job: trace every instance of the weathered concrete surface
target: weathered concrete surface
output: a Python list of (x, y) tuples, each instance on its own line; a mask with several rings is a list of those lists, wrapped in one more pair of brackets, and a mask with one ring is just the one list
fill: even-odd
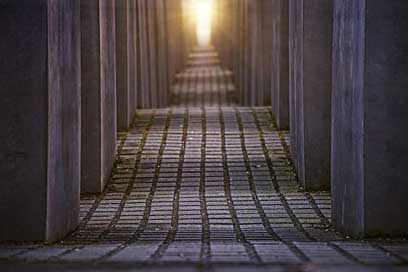
[(242, 15), (243, 19), (242, 26), (242, 30), (244, 33), (242, 37), (243, 42), (242, 46), (242, 50), (243, 58), (241, 65), (242, 65), (241, 75), (242, 77), (242, 81), (240, 89), (241, 93), (240, 98), (240, 104), (246, 106), (250, 105), (249, 91), (248, 91), (250, 84), (250, 51), (249, 47), (250, 41), (250, 29), (248, 15), (248, 1), (242, 1)]
[(291, 0), (289, 4), (290, 13), (289, 19), (292, 26), (289, 32), (290, 46), (290, 61), (289, 65), (290, 73), (290, 84), (289, 88), (291, 97), (290, 113), (292, 117), (291, 124), (292, 151), (294, 160), (302, 186), (309, 190), (315, 190), (328, 189), (330, 182), (330, 164), (331, 92), (332, 14), (332, 1), (320, 0), (311, 1)]
[(137, 82), (139, 79), (137, 72), (138, 61), (137, 54), (137, 17), (136, 0), (129, 0), (129, 3), (127, 12), (128, 22), (127, 26), (128, 34), (128, 63), (129, 85), (130, 92), (129, 99), (129, 106), (130, 110), (129, 111), (133, 119), (135, 113), (137, 108), (137, 92), (139, 91)]
[(93, 1), (81, 1), (81, 33), (82, 39), (81, 43), (82, 89), (82, 133), (81, 192), (101, 192), (111, 173), (115, 153), (116, 143), (116, 95), (115, 22), (115, 5), (113, 0)]
[(245, 100), (246, 77), (246, 68), (247, 66), (245, 65), (246, 59), (246, 47), (247, 41), (246, 36), (247, 38), (246, 23), (246, 6), (245, 6), (243, 1), (239, 1), (238, 12), (239, 10), (238, 17), (240, 18), (239, 22), (241, 31), (241, 35), (238, 36), (238, 40), (240, 45), (239, 58), (237, 73), (236, 72), (238, 79), (238, 86), (240, 94), (239, 96), (240, 100), (239, 100), (242, 105)]
[(138, 28), (139, 38), (137, 39), (139, 44), (138, 49), (139, 59), (140, 87), (139, 92), (138, 107), (143, 108), (149, 108), (151, 103), (150, 94), (150, 88), (149, 65), (149, 46), (148, 39), (147, 16), (147, 0), (137, 0), (138, 16)]
[(135, 95), (135, 111), (137, 111), (137, 109), (141, 107), (142, 94), (142, 84), (141, 71), (142, 67), (140, 51), (140, 44), (141, 36), (139, 27), (140, 23), (140, 19), (139, 0), (133, 0), (134, 18), (133, 17), (134, 23), (134, 41), (135, 45), (134, 49), (135, 59), (135, 86), (136, 90)]
[(289, 46), (288, 42), (289, 38), (289, 10), (288, 12), (289, 5), (287, 0), (274, 0), (270, 1), (266, 1), (270, 4), (272, 27), (271, 25), (272, 33), (271, 31), (272, 43), (268, 49), (271, 51), (272, 57), (272, 61), (270, 74), (271, 88), (271, 97), (272, 110), (278, 126), (281, 129), (285, 129), (289, 128), (289, 50)]
[(213, 1), (213, 8), (214, 10), (212, 24), (212, 45), (216, 48), (220, 58), (223, 67), (230, 69), (232, 68), (232, 58), (233, 36), (234, 34), (232, 21), (234, 17), (232, 13), (232, 0), (220, 0), (218, 1)]
[(221, 56), (225, 64), (233, 70), (236, 76), (235, 79), (239, 92), (239, 100), (241, 105), (250, 106), (260, 106), (270, 104), (270, 76), (271, 54), (270, 50), (271, 44), (271, 36), (270, 3), (267, 1), (232, 1), (224, 0), (222, 5), (219, 5), (222, 9), (218, 11), (227, 23), (219, 26), (218, 43), (217, 49), (222, 46), (224, 52)]
[(133, 0), (120, 0), (116, 2), (115, 12), (116, 23), (115, 21), (116, 35), (116, 79), (117, 101), (117, 124), (119, 129), (126, 129), (130, 125), (134, 115), (136, 106), (135, 103), (136, 84), (135, 69), (136, 62), (135, 51), (135, 29), (134, 20), (135, 12)]
[(400, 0), (390, 2), (375, 0), (366, 2), (347, 0), (335, 0), (333, 87), (333, 108), (332, 181), (333, 211), (334, 223), (337, 229), (356, 236), (395, 235), (408, 234), (408, 203), (406, 199), (408, 192), (408, 185), (406, 181), (408, 174), (407, 162), (408, 146), (407, 138), (408, 106), (408, 67), (407, 56), (408, 40), (406, 33), (408, 26), (408, 2)]
[(156, 0), (156, 13), (157, 33), (156, 31), (157, 39), (157, 66), (158, 88), (158, 97), (156, 98), (158, 101), (158, 107), (164, 107), (168, 106), (168, 96), (170, 89), (169, 90), (168, 73), (168, 50), (167, 52), (168, 44), (167, 46), (168, 40), (166, 28), (167, 18), (166, 19), (167, 13), (164, 1), (162, 0)]
[(261, 101), (262, 105), (271, 105), (271, 92), (272, 80), (271, 82), (272, 73), (273, 35), (273, 26), (272, 22), (273, 16), (271, 16), (273, 9), (273, 2), (269, 0), (262, 0), (260, 6), (260, 14), (262, 37), (262, 47), (260, 52), (258, 53), (262, 64), (262, 75), (263, 97)]
[(254, 46), (256, 43), (258, 32), (257, 28), (255, 24), (256, 18), (256, 2), (242, 1), (241, 4), (242, 28), (243, 34), (241, 38), (242, 40), (242, 59), (240, 64), (242, 67), (239, 78), (240, 77), (241, 81), (239, 85), (240, 93), (240, 104), (246, 106), (256, 106), (256, 92), (251, 92), (251, 89), (256, 89), (256, 80), (254, 79), (254, 75), (256, 68), (256, 55), (254, 51)]
[(168, 87), (172, 84), (176, 75), (181, 69), (184, 63), (183, 35), (182, 28), (183, 30), (182, 11), (182, 5), (181, 1), (175, 0), (164, 0), (167, 21), (166, 25), (167, 37), (168, 40), (167, 45), (168, 67)]
[(248, 48), (249, 52), (248, 61), (248, 77), (249, 82), (248, 85), (249, 87), (246, 91), (248, 92), (247, 97), (248, 101), (244, 104), (251, 106), (255, 106), (259, 103), (260, 97), (262, 93), (262, 89), (259, 80), (260, 75), (259, 70), (259, 44), (260, 35), (259, 16), (258, 12), (259, 10), (259, 5), (258, 1), (248, 1), (248, 21), (249, 41)]
[(150, 98), (149, 108), (157, 108), (159, 105), (159, 95), (158, 72), (158, 58), (157, 53), (158, 49), (157, 38), (157, 0), (148, 0), (146, 3), (147, 30), (148, 54), (149, 84), (149, 91), (148, 91)]
[(79, 210), (80, 155), (80, 77), (79, 0), (47, 1), (32, 1), (2, 1), (0, 11), (0, 27), (3, 39), (0, 45), (0, 78), (2, 93), (0, 100), (1, 123), (0, 138), (0, 215), (1, 219), (0, 230), (0, 240), (26, 241), (31, 240), (46, 240), (53, 241), (62, 237), (77, 226)]

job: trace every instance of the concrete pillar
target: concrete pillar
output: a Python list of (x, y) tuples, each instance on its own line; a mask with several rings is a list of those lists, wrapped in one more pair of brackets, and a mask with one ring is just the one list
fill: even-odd
[(232, 69), (235, 82), (236, 91), (237, 98), (240, 99), (241, 86), (242, 86), (240, 74), (241, 59), (242, 43), (242, 37), (243, 33), (242, 28), (242, 17), (240, 16), (241, 8), (240, 0), (232, 0), (232, 13), (231, 15), (233, 19), (233, 39), (232, 44), (233, 56), (232, 54), (233, 67)]
[(181, 1), (177, 0), (164, 0), (165, 5), (165, 9), (167, 12), (166, 19), (167, 21), (166, 28), (168, 43), (167, 41), (168, 71), (168, 84), (171, 85), (175, 77), (176, 73), (182, 69), (184, 58), (183, 51), (182, 14), (182, 5)]
[(247, 39), (247, 30), (246, 3), (242, 0), (238, 0), (238, 5), (239, 11), (238, 16), (240, 19), (239, 23), (240, 25), (240, 33), (239, 37), (240, 49), (239, 56), (238, 71), (237, 75), (239, 83), (239, 100), (241, 105), (245, 105), (246, 87), (247, 89), (246, 82), (246, 72), (247, 68), (246, 64), (246, 60), (247, 54), (246, 56), (247, 49), (246, 51)]
[(149, 85), (150, 87), (148, 91), (150, 96), (150, 102), (149, 107), (154, 108), (158, 108), (159, 104), (158, 102), (159, 100), (158, 67), (158, 58), (157, 53), (158, 49), (157, 40), (157, 0), (149, 0), (146, 3), (147, 10), (146, 12), (147, 20), (148, 56), (149, 78)]
[(194, 23), (194, 14), (191, 12), (190, 7), (190, 1), (185, 1), (183, 0), (182, 2), (183, 8), (182, 6), (183, 14), (183, 43), (184, 57), (186, 58), (191, 52), (194, 48), (196, 44), (196, 31)]
[(132, 121), (136, 112), (138, 101), (138, 92), (140, 91), (140, 87), (138, 82), (140, 82), (140, 78), (138, 70), (139, 63), (138, 48), (138, 27), (137, 20), (138, 22), (137, 5), (137, 0), (130, 0), (129, 10), (128, 17), (129, 18), (128, 25), (129, 36), (130, 40), (128, 40), (129, 60), (129, 66), (130, 68), (129, 75), (133, 77), (132, 83), (133, 89), (130, 94), (130, 101), (131, 99), (130, 105), (132, 116)]
[(251, 33), (252, 32), (249, 15), (249, 0), (243, 0), (242, 7), (243, 11), (242, 15), (244, 19), (243, 20), (243, 29), (244, 33), (243, 38), (243, 60), (242, 67), (243, 65), (242, 74), (242, 78), (243, 82), (242, 87), (241, 104), (244, 106), (250, 106), (251, 104), (250, 90), (251, 86), (251, 51), (250, 47), (252, 38)]
[(133, 15), (134, 33), (133, 31), (134, 39), (134, 43), (135, 65), (135, 89), (136, 87), (135, 94), (135, 111), (136, 113), (137, 109), (141, 107), (141, 103), (142, 97), (141, 93), (142, 91), (142, 83), (141, 72), (142, 66), (141, 66), (140, 43), (141, 38), (140, 29), (140, 17), (139, 0), (133, 0), (132, 5), (133, 3), (134, 17)]
[[(245, 0), (237, 2), (238, 8), (239, 27), (238, 31), (243, 33), (239, 35), (237, 46), (239, 46), (239, 61), (237, 64), (236, 75), (239, 88), (239, 96), (240, 104), (247, 106), (259, 106), (268, 104), (268, 96), (265, 92), (265, 80), (270, 76), (266, 74), (268, 67), (268, 61), (263, 54), (266, 43), (264, 27), (268, 24), (264, 21), (268, 18), (263, 18), (264, 12), (263, 13), (264, 1), (253, 1)], [(264, 14), (268, 17), (269, 15)]]
[(271, 16), (273, 9), (272, 1), (268, 0), (262, 0), (260, 4), (260, 18), (261, 22), (262, 44), (261, 53), (259, 54), (262, 65), (262, 78), (263, 94), (262, 105), (271, 105), (271, 87), (272, 83), (271, 78), (272, 74), (272, 55), (273, 51), (272, 42), (272, 22), (273, 16)]
[(271, 98), (272, 110), (278, 126), (281, 129), (289, 129), (289, 43), (289, 20), (288, 1), (284, 0), (271, 0), (273, 1), (266, 0), (269, 6), (265, 10), (270, 11), (271, 32), (267, 34), (271, 36), (271, 45), (267, 49), (271, 54), (271, 69), (270, 73), (271, 91)]
[(232, 42), (234, 33), (233, 29), (232, 18), (232, 0), (217, 0), (219, 1), (214, 1), (215, 7), (213, 22), (213, 34), (212, 32), (213, 40), (213, 44), (216, 48), (221, 62), (221, 65), (225, 68), (231, 69), (232, 63), (232, 58), (231, 56), (233, 44)]
[(408, 159), (408, 125), (408, 65), (407, 58), (408, 38), (406, 34), (408, 27), (408, 2), (403, 0), (388, 1), (374, 0), (369, 1), (335, 0), (333, 70), (333, 108), (332, 175), (333, 223), (338, 230), (358, 237), (384, 235), (395, 236), (408, 234), (408, 185), (407, 181), (408, 171), (407, 163)]
[(139, 108), (149, 108), (151, 103), (150, 102), (150, 88), (149, 65), (149, 48), (148, 39), (147, 16), (147, 0), (137, 0), (138, 14), (139, 19), (138, 24), (139, 39), (138, 40), (139, 44), (138, 48), (139, 50), (140, 84), (141, 84), (140, 91), (140, 97), (138, 101), (140, 101)]
[(110, 176), (115, 154), (116, 144), (116, 92), (115, 27), (115, 0), (88, 0), (86, 1), (81, 1), (81, 45), (82, 91), (82, 135), (81, 192), (101, 192)]
[(156, 19), (157, 27), (156, 31), (157, 41), (157, 61), (158, 93), (158, 97), (156, 98), (158, 107), (166, 107), (168, 104), (168, 95), (169, 91), (168, 84), (168, 70), (167, 72), (168, 66), (167, 46), (168, 38), (167, 40), (166, 21), (166, 17), (167, 13), (165, 8), (165, 4), (163, 0), (156, 0)]
[(254, 29), (252, 33), (257, 34), (254, 38), (253, 57), (255, 62), (254, 65), (255, 70), (253, 76), (255, 83), (256, 88), (249, 91), (255, 94), (254, 106), (261, 106), (265, 105), (265, 100), (264, 77), (265, 79), (264, 71), (265, 57), (263, 54), (263, 45), (264, 41), (263, 24), (264, 18), (262, 18), (263, 14), (262, 7), (263, 9), (263, 1), (252, 1), (251, 4), (254, 5), (253, 24)]
[(0, 44), (0, 79), (2, 92), (0, 100), (1, 123), (0, 138), (0, 179), (0, 241), (54, 241), (61, 238), (77, 226), (79, 213), (80, 147), (80, 35), (79, 0), (59, 0), (53, 1), (39, 0), (37, 1), (2, 1), (0, 12), (1, 23), (0, 27), (3, 38)]
[(259, 102), (259, 95), (262, 91), (259, 82), (259, 69), (258, 62), (259, 64), (258, 54), (259, 46), (258, 48), (259, 40), (259, 26), (258, 22), (259, 18), (258, 11), (258, 1), (248, 1), (248, 7), (247, 5), (248, 13), (248, 42), (248, 81), (247, 98), (248, 100), (246, 104), (250, 106), (256, 106)]
[(292, 153), (301, 184), (306, 190), (315, 190), (328, 189), (330, 184), (330, 149), (331, 107), (332, 27), (332, 9), (333, 4), (331, 0), (289, 0), (289, 7), (290, 12), (289, 17), (291, 27), (289, 35), (290, 43), (290, 61), (289, 65), (290, 73), (290, 84), (289, 88), (291, 98), (290, 113), (292, 117), (291, 123)]
[(115, 9), (116, 11), (115, 16), (116, 20), (115, 24), (116, 32), (116, 79), (117, 101), (117, 122), (118, 128), (123, 129), (128, 128), (132, 121), (136, 106), (135, 105), (136, 80), (135, 75), (136, 56), (135, 55), (135, 41), (134, 37), (135, 33), (134, 24), (134, 0), (117, 0)]

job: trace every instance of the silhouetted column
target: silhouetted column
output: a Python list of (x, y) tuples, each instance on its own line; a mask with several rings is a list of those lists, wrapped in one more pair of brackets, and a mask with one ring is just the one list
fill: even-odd
[(262, 64), (262, 78), (263, 94), (262, 105), (271, 105), (271, 87), (272, 83), (271, 79), (272, 75), (272, 57), (273, 49), (272, 44), (273, 40), (272, 31), (272, 22), (273, 16), (271, 16), (273, 9), (272, 0), (262, 0), (260, 6), (260, 10), (262, 38), (262, 46), (260, 56), (260, 60)]
[(129, 41), (128, 39), (129, 61), (129, 75), (132, 77), (131, 82), (131, 90), (129, 100), (130, 98), (130, 109), (132, 120), (136, 112), (138, 95), (137, 94), (140, 90), (138, 85), (138, 81), (140, 81), (140, 77), (138, 73), (138, 48), (137, 41), (138, 37), (137, 22), (138, 18), (137, 11), (137, 0), (130, 0), (129, 4), (128, 17), (129, 18), (128, 25)]
[(135, 86), (136, 90), (135, 95), (135, 105), (136, 109), (141, 108), (142, 96), (143, 87), (142, 82), (142, 76), (141, 72), (142, 68), (141, 59), (141, 43), (140, 20), (140, 7), (139, 0), (133, 0), (134, 10), (135, 15), (134, 16), (134, 39), (135, 45), (134, 49), (135, 53)]
[(146, 14), (147, 18), (148, 44), (148, 56), (149, 78), (149, 87), (150, 101), (149, 108), (156, 108), (160, 105), (158, 104), (159, 96), (158, 72), (157, 39), (157, 0), (148, 0), (146, 3), (147, 8), (147, 12)]
[(288, 0), (266, 0), (270, 6), (270, 16), (265, 16), (270, 18), (271, 22), (271, 33), (267, 33), (272, 37), (271, 47), (267, 48), (271, 53), (271, 79), (270, 77), (271, 85), (271, 96), (272, 110), (278, 126), (281, 129), (287, 129), (289, 126), (289, 47), (288, 43), (289, 35), (289, 21)]
[(138, 23), (139, 39), (138, 38), (139, 47), (138, 45), (139, 52), (140, 82), (141, 86), (140, 91), (139, 108), (149, 108), (151, 104), (150, 93), (150, 88), (149, 65), (149, 47), (148, 38), (147, 15), (147, 0), (137, 0), (138, 8), (138, 16), (139, 18)]
[(167, 35), (168, 43), (167, 41), (168, 71), (168, 84), (170, 85), (173, 81), (176, 74), (182, 67), (184, 59), (183, 50), (183, 35), (182, 28), (183, 30), (182, 19), (182, 5), (181, 1), (177, 0), (165, 0), (165, 9), (167, 12), (166, 21), (167, 19)]
[(266, 70), (265, 64), (267, 64), (267, 60), (265, 60), (263, 54), (264, 42), (263, 21), (262, 14), (263, 14), (261, 1), (242, 1), (242, 9), (241, 13), (242, 19), (242, 29), (239, 31), (243, 31), (242, 40), (242, 55), (243, 60), (241, 63), (242, 68), (240, 78), (240, 101), (242, 105), (249, 106), (258, 106), (265, 105), (267, 102), (264, 86), (265, 86), (264, 81), (267, 77), (264, 73)]
[(248, 13), (248, 32), (249, 36), (248, 47), (248, 76), (249, 83), (248, 81), (247, 97), (248, 101), (247, 101), (246, 105), (251, 106), (256, 106), (259, 102), (259, 96), (262, 91), (261, 87), (259, 83), (259, 61), (258, 57), (259, 43), (259, 27), (258, 20), (259, 22), (258, 5), (258, 1), (248, 1), (248, 7), (247, 5)]
[(245, 101), (247, 78), (246, 72), (247, 70), (246, 62), (247, 54), (247, 26), (246, 6), (245, 2), (241, 0), (237, 0), (238, 2), (238, 7), (239, 11), (238, 16), (240, 19), (239, 21), (241, 34), (239, 36), (240, 49), (239, 56), (238, 71), (237, 75), (239, 84), (239, 96), (240, 104), (244, 105)]
[(134, 0), (116, 0), (116, 12), (115, 16), (116, 20), (116, 67), (117, 111), (117, 124), (119, 129), (126, 129), (131, 124), (135, 110), (135, 94), (136, 90), (135, 71), (135, 60), (136, 62), (134, 47), (135, 49), (134, 30)]
[(86, 1), (81, 1), (81, 31), (82, 39), (81, 43), (82, 69), (82, 162), (81, 169), (82, 173), (81, 188), (81, 192), (101, 192), (110, 176), (114, 160), (116, 145), (116, 66), (115, 54), (116, 52), (115, 45), (115, 0), (88, 0)]
[(243, 8), (242, 14), (244, 19), (243, 24), (243, 29), (244, 33), (243, 38), (243, 62), (241, 65), (243, 66), (242, 73), (242, 85), (241, 104), (245, 106), (251, 106), (251, 95), (250, 91), (251, 85), (251, 67), (252, 63), (251, 52), (251, 45), (252, 33), (250, 16), (249, 7), (249, 1), (242, 1), (242, 10)]
[(1, 62), (0, 67), (1, 97), (0, 102), (1, 122), (0, 139), (0, 173), (1, 177), (0, 188), (0, 240), (17, 241), (39, 241), (43, 240), (54, 241), (61, 238), (77, 226), (79, 213), (80, 155), (80, 33), (79, 0), (61, 0), (51, 1), (2, 1), (0, 11), (0, 28), (3, 36), (0, 45)]
[(168, 94), (169, 90), (168, 85), (168, 78), (167, 80), (168, 73), (167, 44), (168, 40), (166, 30), (166, 13), (165, 4), (163, 0), (156, 0), (157, 32), (157, 61), (158, 91), (158, 96), (156, 99), (159, 107), (166, 107), (168, 104)]
[(400, 235), (408, 235), (408, 185), (407, 181), (408, 173), (407, 161), (408, 147), (408, 65), (407, 58), (408, 38), (406, 34), (408, 27), (408, 2), (404, 0), (385, 1), (377, 0), (365, 1), (335, 0), (333, 70), (333, 109), (332, 176), (333, 222), (337, 229), (355, 236)]
[(196, 31), (194, 21), (194, 15), (191, 11), (189, 7), (189, 1), (182, 1), (183, 19), (183, 43), (184, 43), (183, 47), (184, 51), (183, 53), (185, 58), (189, 55), (195, 46), (196, 44)]
[(213, 24), (212, 42), (216, 49), (219, 54), (221, 63), (225, 69), (226, 68), (231, 69), (232, 63), (232, 42), (234, 33), (231, 19), (232, 11), (232, 0), (220, 0), (216, 1), (213, 1), (214, 9), (212, 26)]
[(290, 88), (291, 103), (290, 107), (291, 121), (292, 155), (302, 186), (308, 190), (314, 190), (327, 189), (330, 184), (330, 154), (331, 108), (332, 26), (332, 0), (289, 0), (289, 7), (290, 12), (289, 17), (291, 27), (289, 36), (290, 42)]
[(241, 0), (232, 0), (232, 7), (231, 14), (233, 21), (233, 38), (232, 43), (231, 50), (233, 50), (232, 55), (232, 69), (235, 81), (235, 85), (237, 93), (237, 95), (240, 100), (240, 92), (242, 84), (240, 75), (242, 43), (242, 37), (243, 33), (242, 28), (242, 16), (240, 16), (241, 10)]

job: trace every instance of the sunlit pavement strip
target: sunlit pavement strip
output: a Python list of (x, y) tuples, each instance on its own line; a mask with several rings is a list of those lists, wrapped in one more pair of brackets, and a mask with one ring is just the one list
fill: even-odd
[(200, 271), (204, 270), (225, 271), (245, 271), (249, 270), (268, 271), (407, 271), (408, 243), (404, 241), (350, 241), (330, 229), (330, 197), (328, 192), (306, 193), (298, 190), (295, 174), (289, 158), (287, 132), (277, 130), (269, 108), (236, 107), (231, 73), (218, 67), (217, 53), (201, 51), (192, 55), (189, 68), (179, 76), (173, 90), (173, 106), (167, 109), (140, 111), (131, 129), (118, 134), (118, 152), (116, 164), (110, 183), (101, 196), (83, 196), (81, 202), (81, 223), (79, 228), (62, 242), (55, 245), (0, 245), (0, 271), (25, 270), (107, 270), (115, 269), (126, 270), (138, 268), (155, 271)]

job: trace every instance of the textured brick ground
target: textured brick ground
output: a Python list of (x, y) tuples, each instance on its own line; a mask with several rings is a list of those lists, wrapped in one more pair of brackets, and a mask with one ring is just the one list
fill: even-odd
[(81, 202), (81, 223), (79, 228), (62, 242), (54, 245), (0, 245), (0, 268), (43, 271), (48, 270), (127, 270), (142, 268), (150, 270), (199, 271), (205, 270), (226, 271), (234, 270), (281, 271), (405, 271), (408, 257), (408, 243), (403, 241), (351, 241), (334, 232), (330, 227), (330, 197), (328, 192), (312, 193), (301, 192), (298, 188), (294, 171), (289, 158), (287, 131), (277, 131), (269, 108), (244, 108), (235, 106), (231, 72), (220, 69), (215, 52), (199, 52), (192, 55), (188, 69), (179, 76), (174, 88), (173, 106), (167, 109), (140, 111), (131, 129), (127, 132), (119, 133), (116, 165), (109, 185), (101, 196), (83, 196)]

